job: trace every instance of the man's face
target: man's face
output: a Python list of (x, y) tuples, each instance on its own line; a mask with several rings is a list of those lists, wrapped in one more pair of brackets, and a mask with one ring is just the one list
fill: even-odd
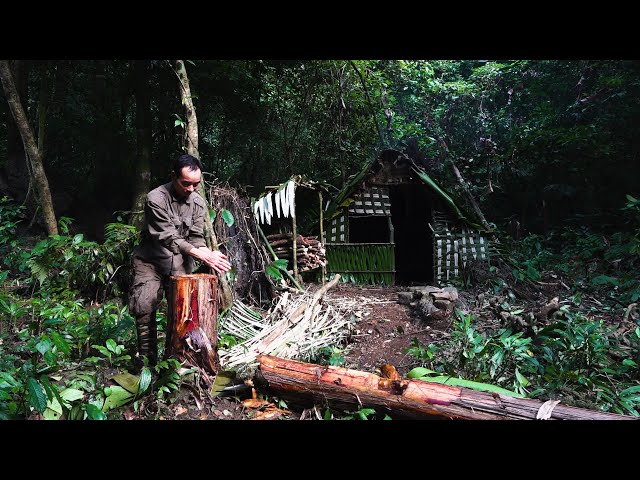
[(201, 169), (192, 170), (188, 167), (182, 167), (180, 178), (176, 178), (175, 172), (172, 172), (174, 188), (179, 197), (185, 199), (189, 197), (193, 191), (197, 189), (201, 179)]

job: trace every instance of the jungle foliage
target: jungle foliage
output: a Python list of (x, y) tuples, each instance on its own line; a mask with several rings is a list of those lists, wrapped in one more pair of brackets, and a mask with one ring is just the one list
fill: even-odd
[[(636, 416), (639, 412), (637, 368), (640, 330), (634, 329), (622, 334), (610, 324), (622, 318), (638, 323), (636, 304), (640, 298), (638, 271), (640, 264), (640, 132), (640, 62), (621, 60), (249, 60), (197, 60), (188, 62), (192, 98), (197, 109), (201, 157), (207, 174), (251, 196), (298, 173), (334, 186), (336, 192), (383, 147), (402, 149), (464, 202), (463, 187), (472, 193), (499, 234), (502, 250), (519, 282), (536, 282), (551, 274), (564, 278), (570, 296), (552, 322), (529, 336), (505, 328), (490, 336), (474, 331), (473, 320), (463, 315), (455, 322), (451, 342), (437, 364), (433, 352), (417, 344), (412, 353), (435, 372), (498, 385), (529, 396), (547, 397), (562, 392), (577, 403)], [(132, 402), (144, 410), (144, 396), (152, 392), (159, 401), (176, 391), (185, 373), (169, 362), (157, 366), (151, 381), (143, 374), (136, 385), (126, 382), (109, 388), (97, 365), (112, 369), (127, 365), (135, 347), (133, 320), (124, 306), (129, 279), (129, 255), (139, 233), (127, 220), (137, 183), (142, 141), (149, 143), (151, 185), (167, 182), (170, 163), (183, 146), (184, 122), (177, 81), (169, 60), (99, 60), (91, 61), (19, 61), (21, 100), (43, 146), (43, 163), (51, 186), (60, 235), (45, 236), (24, 163), (24, 153), (6, 102), (0, 102), (0, 396), (0, 417), (23, 418), (36, 412), (48, 418), (107, 418), (115, 407)], [(452, 163), (462, 172), (464, 185), (455, 180)], [(498, 292), (505, 287), (498, 276), (490, 288)], [(149, 101), (145, 102), (139, 87), (144, 84)]]

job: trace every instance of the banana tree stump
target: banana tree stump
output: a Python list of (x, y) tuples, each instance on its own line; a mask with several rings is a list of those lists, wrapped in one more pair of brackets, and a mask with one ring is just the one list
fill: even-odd
[(168, 317), (165, 348), (165, 357), (174, 357), (184, 364), (200, 367), (209, 373), (216, 375), (220, 369), (220, 363), (217, 348), (218, 276), (213, 274), (190, 274), (184, 275), (171, 276), (168, 295)]

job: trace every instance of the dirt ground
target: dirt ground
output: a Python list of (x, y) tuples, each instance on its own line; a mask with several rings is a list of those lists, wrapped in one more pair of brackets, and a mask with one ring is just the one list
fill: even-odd
[[(325, 293), (323, 301), (336, 305), (349, 305), (357, 320), (355, 333), (349, 338), (347, 345), (341, 347), (344, 360), (342, 367), (380, 374), (380, 366), (391, 363), (403, 377), (419, 363), (406, 352), (415, 337), (424, 346), (443, 337), (450, 325), (451, 319), (426, 321), (414, 312), (411, 306), (398, 303), (398, 293), (406, 289), (399, 287), (384, 287), (358, 286), (340, 283)], [(125, 413), (125, 419), (154, 418), (168, 420), (244, 420), (258, 419), (307, 420), (317, 419), (320, 412), (313, 410), (295, 411), (256, 388), (257, 400), (247, 403), (252, 393), (248, 390), (235, 397), (218, 397), (213, 400), (213, 406), (200, 400), (196, 401), (197, 392), (183, 387), (177, 399), (169, 406), (156, 404), (142, 405), (137, 414), (128, 409)]]

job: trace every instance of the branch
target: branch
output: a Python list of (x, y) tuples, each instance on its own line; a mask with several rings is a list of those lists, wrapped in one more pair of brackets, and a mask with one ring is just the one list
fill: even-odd
[(358, 69), (354, 62), (351, 59), (349, 62), (359, 77), (365, 93), (371, 112), (372, 117), (374, 121), (376, 128), (378, 134), (381, 142), (381, 146), (385, 144), (384, 138), (382, 134), (378, 123), (376, 118), (375, 113), (365, 81), (361, 73)]

